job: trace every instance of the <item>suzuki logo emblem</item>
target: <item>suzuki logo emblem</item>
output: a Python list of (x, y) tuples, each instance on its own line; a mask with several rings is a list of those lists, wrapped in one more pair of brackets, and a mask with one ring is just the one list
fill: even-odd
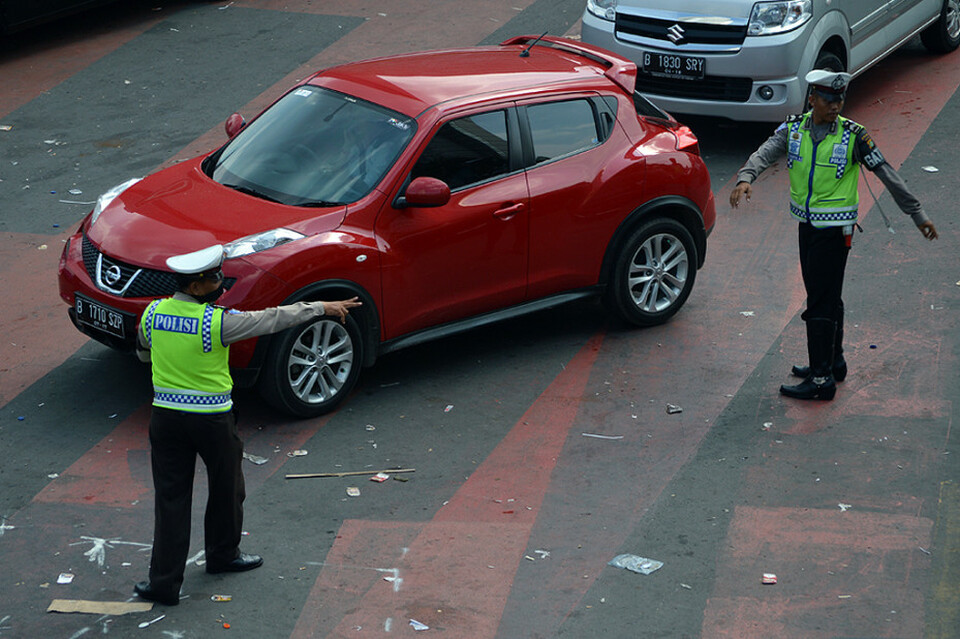
[(685, 35), (684, 30), (681, 25), (677, 23), (671, 26), (667, 31), (667, 36), (674, 44), (678, 44), (684, 39)]
[(116, 284), (121, 278), (121, 271), (118, 265), (112, 264), (102, 272), (102, 279), (107, 285), (112, 286)]

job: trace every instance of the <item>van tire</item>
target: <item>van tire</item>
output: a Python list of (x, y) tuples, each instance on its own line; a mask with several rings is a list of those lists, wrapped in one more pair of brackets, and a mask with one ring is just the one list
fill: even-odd
[(938, 20), (921, 33), (921, 40), (926, 48), (935, 53), (949, 53), (960, 47), (960, 0), (944, 0)]

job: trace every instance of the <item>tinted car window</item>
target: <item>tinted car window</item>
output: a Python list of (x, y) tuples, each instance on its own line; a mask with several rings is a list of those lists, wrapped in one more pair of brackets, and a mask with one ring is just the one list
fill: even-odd
[(568, 101), (532, 105), (526, 108), (537, 163), (544, 162), (597, 145), (599, 141), (593, 107), (588, 100), (572, 100)]
[(392, 165), (415, 131), (416, 121), (400, 114), (350, 96), (312, 86), (302, 86), (289, 93), (240, 132), (220, 153), (211, 172), (213, 179), (227, 186), (285, 204), (306, 206), (354, 202), (370, 192)]
[(412, 171), (412, 177), (428, 176), (444, 181), (452, 190), (500, 176), (509, 172), (508, 140), (506, 118), (506, 113), (502, 110), (461, 118), (444, 124), (429, 143)]

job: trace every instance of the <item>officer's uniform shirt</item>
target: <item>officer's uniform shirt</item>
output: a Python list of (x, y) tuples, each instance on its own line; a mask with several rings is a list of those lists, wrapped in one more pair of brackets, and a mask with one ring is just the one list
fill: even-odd
[[(323, 302), (302, 302), (255, 311), (241, 311), (226, 309), (223, 315), (221, 333), (221, 338), (224, 345), (228, 345), (244, 339), (275, 333), (325, 314)], [(138, 333), (138, 357), (145, 362), (150, 362), (149, 347), (142, 329)], [(179, 290), (172, 297), (176, 300), (201, 303), (193, 297)]]
[[(913, 222), (918, 226), (930, 221), (918, 199), (910, 192), (902, 178), (886, 161), (865, 129), (860, 125), (853, 123), (858, 129), (853, 154), (854, 161), (871, 170), (881, 181), (891, 194), (900, 209), (912, 218)], [(789, 121), (780, 125), (773, 135), (764, 142), (750, 157), (737, 174), (737, 182), (746, 182), (752, 184), (759, 174), (787, 153), (789, 128)], [(813, 126), (811, 116), (804, 125), (804, 129), (808, 131), (813, 142), (817, 143), (836, 132), (836, 127), (840, 126), (839, 121)]]

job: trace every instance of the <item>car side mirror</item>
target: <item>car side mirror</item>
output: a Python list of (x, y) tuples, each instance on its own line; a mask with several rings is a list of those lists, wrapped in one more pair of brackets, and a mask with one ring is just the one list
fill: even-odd
[(226, 134), (230, 139), (234, 138), (245, 125), (246, 123), (243, 117), (238, 113), (232, 113), (226, 120), (224, 126)]
[(450, 190), (448, 185), (439, 179), (428, 177), (418, 177), (409, 184), (403, 196), (397, 199), (397, 208), (412, 207), (439, 207), (448, 203), (450, 199)]

